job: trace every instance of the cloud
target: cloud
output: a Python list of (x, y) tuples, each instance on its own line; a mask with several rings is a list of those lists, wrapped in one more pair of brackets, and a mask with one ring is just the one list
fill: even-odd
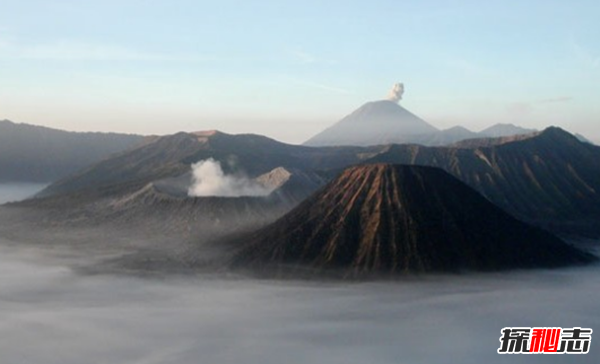
[(33, 60), (70, 61), (175, 61), (192, 62), (218, 60), (216, 58), (193, 55), (186, 55), (146, 52), (117, 45), (95, 44), (66, 40), (55, 41), (50, 43), (30, 44), (21, 44), (12, 40), (6, 39), (0, 39), (0, 59)]
[(289, 52), (293, 56), (302, 63), (313, 63), (317, 62), (317, 58), (313, 55), (306, 52), (300, 49), (296, 49)]
[(572, 97), (568, 97), (564, 96), (566, 97), (559, 97), (553, 98), (543, 99), (538, 102), (542, 103), (558, 103), (569, 102), (573, 100), (573, 98)]
[(600, 56), (594, 54), (589, 50), (578, 43), (574, 41), (571, 41), (571, 48), (574, 55), (577, 59), (588, 67), (592, 69), (598, 69), (600, 66)]
[(514, 102), (516, 103), (511, 103), (506, 106), (506, 110), (510, 115), (515, 116), (525, 116), (529, 115), (533, 112), (534, 108), (533, 104), (528, 102)]
[(318, 89), (327, 91), (340, 94), (351, 94), (352, 92), (347, 89), (319, 83), (306, 80), (304, 80), (292, 79), (294, 78), (290, 79), (292, 83), (294, 83), (298, 85), (305, 86)]
[(332, 65), (339, 63), (335, 60), (329, 59), (324, 59), (304, 50), (303, 48), (299, 47), (293, 47), (295, 48), (288, 49), (287, 53), (296, 61), (302, 64), (321, 64)]
[(460, 72), (461, 74), (468, 75), (472, 77), (486, 77), (484, 78), (494, 77), (498, 76), (498, 72), (492, 68), (479, 63), (479, 62), (461, 57), (441, 53), (435, 59), (437, 59), (445, 66), (453, 70), (453, 72)]
[(554, 104), (567, 103), (572, 101), (574, 97), (566, 96), (556, 97), (543, 99), (535, 101), (525, 101), (510, 103), (506, 105), (506, 109), (507, 113), (514, 117), (521, 117), (528, 116), (534, 113), (539, 106), (545, 104)]

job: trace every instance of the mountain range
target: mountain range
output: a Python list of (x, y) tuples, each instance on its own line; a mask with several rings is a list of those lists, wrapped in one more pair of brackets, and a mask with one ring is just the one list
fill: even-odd
[(395, 102), (384, 100), (367, 103), (335, 124), (307, 140), (303, 145), (312, 146), (365, 146), (387, 144), (416, 144), (428, 146), (442, 146), (452, 144), (463, 140), (479, 138), (493, 138), (532, 133), (536, 130), (523, 128), (510, 124), (497, 124), (477, 133), (460, 126), (442, 130), (437, 129)]
[(296, 204), (348, 166), (360, 164), (386, 163), (431, 166), (441, 168), (473, 188), (501, 208), (522, 220), (560, 232), (595, 233), (600, 217), (600, 173), (600, 147), (581, 142), (576, 137), (561, 129), (552, 127), (541, 132), (517, 137), (491, 138), (462, 142), (455, 146), (433, 147), (394, 144), (365, 147), (310, 147), (285, 144), (259, 135), (231, 135), (215, 131), (200, 133), (181, 133), (163, 137), (127, 152), (100, 162), (80, 172), (53, 184), (39, 194), (36, 203), (50, 204), (54, 201), (67, 201), (71, 204), (94, 202), (99, 199), (122, 198), (145, 188), (149, 184), (173, 178), (188, 178), (181, 190), (186, 190), (192, 163), (211, 158), (220, 162), (225, 172), (256, 178), (279, 168), (301, 175), (319, 175), (318, 179), (295, 178), (295, 187), (287, 192), (303, 190), (293, 199)]
[[(214, 130), (154, 137), (70, 133), (20, 126), (29, 132), (15, 138), (37, 144), (28, 157), (37, 162), (49, 164), (41, 170), (65, 173), (69, 170), (50, 167), (58, 160), (71, 168), (93, 153), (98, 160), (52, 183), (32, 199), (11, 205), (35, 210), (37, 219), (50, 226), (113, 227), (151, 236), (170, 236), (179, 246), (176, 260), (189, 255), (191, 266), (219, 256), (239, 267), (295, 266), (304, 268), (340, 269), (344, 274), (479, 270), (559, 266), (587, 262), (590, 258), (546, 231), (577, 237), (600, 237), (600, 148), (554, 126), (538, 132), (502, 123), (477, 134), (459, 126), (441, 132), (394, 102), (384, 101), (367, 104), (309, 142), (329, 146), (289, 145), (257, 134), (231, 135)], [(157, 241), (146, 253), (159, 257), (170, 252)], [(209, 241), (222, 243), (208, 254)], [(100, 153), (94, 146), (105, 142), (109, 145)], [(28, 162), (14, 153), (14, 162)], [(68, 158), (86, 147), (79, 157)], [(53, 158), (43, 159), (39, 153), (46, 153)], [(13, 141), (7, 148), (19, 150)]]
[(151, 139), (138, 135), (133, 135), (110, 133), (80, 133), (70, 132), (26, 124), (18, 124), (4, 119), (0, 124), (0, 182), (38, 182), (45, 183), (58, 180), (110, 156), (122, 152), (139, 145)]

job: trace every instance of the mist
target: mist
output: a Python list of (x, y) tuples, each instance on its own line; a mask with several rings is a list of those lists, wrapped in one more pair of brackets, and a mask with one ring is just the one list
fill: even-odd
[(269, 194), (271, 190), (244, 176), (234, 175), (225, 175), (219, 162), (209, 157), (209, 159), (200, 161), (192, 165), (192, 184), (187, 192), (190, 197), (211, 196), (224, 196), (228, 197), (251, 196), (264, 196)]
[(22, 200), (32, 196), (47, 186), (47, 184), (31, 183), (0, 183), (0, 205), (9, 202), (13, 202)]
[(233, 363), (280, 364), (283, 357), (285, 363), (358, 363), (595, 363), (597, 359), (595, 339), (588, 355), (498, 355), (500, 329), (506, 326), (579, 326), (596, 328), (600, 322), (597, 310), (600, 297), (600, 270), (598, 266), (554, 271), (536, 271), (481, 275), (431, 276), (376, 283), (316, 283), (296, 281), (262, 281), (239, 277), (206, 276), (147, 278), (108, 274), (94, 275), (80, 274), (45, 253), (31, 248), (7, 248), (8, 242), (0, 240), (0, 347), (3, 363), (79, 364), (83, 363)]
[[(332, 281), (259, 280), (229, 273), (202, 273), (168, 274), (153, 259), (177, 248), (174, 235), (156, 236), (155, 255), (148, 255), (149, 242), (130, 227), (124, 232), (109, 228), (86, 230), (70, 228), (30, 228), (37, 217), (22, 215), (20, 211), (0, 206), (0, 363), (82, 364), (86, 363), (152, 364), (167, 363), (189, 364), (206, 363), (282, 364), (319, 363), (335, 364), (436, 363), (596, 363), (598, 355), (594, 335), (588, 355), (498, 355), (500, 329), (509, 326), (582, 327), (597, 328), (600, 323), (598, 304), (600, 300), (600, 265), (572, 269), (519, 271), (510, 273), (412, 276), (390, 281), (353, 283)], [(141, 253), (141, 271), (102, 262), (120, 256), (130, 257), (133, 252)]]

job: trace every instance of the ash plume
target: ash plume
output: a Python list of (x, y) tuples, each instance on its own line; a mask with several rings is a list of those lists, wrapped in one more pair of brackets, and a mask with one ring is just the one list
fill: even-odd
[(404, 85), (403, 83), (396, 83), (392, 88), (389, 93), (387, 98), (389, 101), (396, 102), (396, 103), (403, 99), (402, 98), (402, 97), (405, 90)]
[(269, 194), (271, 190), (263, 186), (255, 181), (244, 176), (226, 175), (222, 169), (220, 163), (211, 158), (192, 164), (192, 184), (188, 190), (189, 197), (214, 196), (239, 197), (240, 196), (264, 196)]

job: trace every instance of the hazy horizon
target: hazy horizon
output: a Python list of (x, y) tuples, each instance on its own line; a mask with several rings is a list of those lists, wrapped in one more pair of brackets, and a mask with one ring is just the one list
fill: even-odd
[(407, 88), (401, 105), (442, 130), (459, 124), (475, 131), (497, 123), (510, 123), (537, 130), (553, 124), (600, 143), (600, 133), (594, 126), (600, 113), (595, 97), (600, 90), (600, 41), (595, 37), (600, 6), (592, 0), (569, 3), (537, 0), (525, 3), (513, 1), (476, 2), (464, 0), (444, 8), (432, 0), (421, 2), (386, 1), (370, 2), (269, 1), (253, 3), (193, 1), (185, 0), (147, 4), (138, 0), (90, 2), (29, 0), (4, 4), (0, 19), (0, 119), (75, 131), (107, 131), (144, 134), (170, 134), (175, 132), (216, 129), (231, 133), (255, 133), (298, 144), (326, 128), (366, 102), (383, 99), (394, 82), (404, 82)]
[[(216, 128), (208, 129), (196, 129), (176, 130), (171, 132), (159, 134), (153, 134), (146, 132), (121, 132), (117, 130), (96, 130), (62, 129), (48, 125), (38, 124), (34, 124), (26, 122), (21, 122), (4, 118), (4, 121), (8, 121), (17, 124), (22, 124), (45, 127), (69, 132), (84, 133), (120, 133), (124, 134), (149, 136), (156, 135), (160, 136), (167, 135), (171, 135), (180, 132), (202, 132), (215, 130), (229, 134), (254, 134), (263, 135), (282, 142), (290, 144), (302, 144), (315, 135), (316, 134), (311, 134), (306, 138), (291, 138), (293, 139), (280, 138), (276, 135), (270, 134), (262, 134), (258, 132), (250, 130), (246, 131), (228, 130)], [(600, 137), (596, 138), (580, 133), (575, 130), (566, 128), (567, 127), (551, 124), (540, 127), (542, 128), (530, 128), (534, 130), (542, 131), (550, 127), (559, 127), (575, 135), (580, 135), (596, 144), (600, 144)], [(438, 128), (442, 130), (450, 129), (457, 126), (464, 127), (473, 132), (481, 132), (488, 128), (498, 125), (513, 125), (517, 127), (524, 127), (524, 124), (519, 124), (498, 122), (478, 129), (473, 129), (461, 124), (457, 124), (447, 128)], [(325, 130), (336, 123), (332, 123), (324, 126)], [(322, 129), (317, 132), (323, 131)]]

